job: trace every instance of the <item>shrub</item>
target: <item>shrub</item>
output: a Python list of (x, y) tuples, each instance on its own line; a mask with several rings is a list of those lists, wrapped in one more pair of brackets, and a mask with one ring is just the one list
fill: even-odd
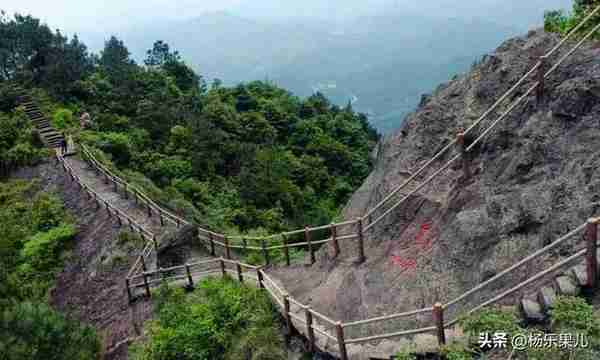
[(569, 22), (569, 18), (566, 13), (562, 10), (554, 10), (552, 11), (546, 11), (544, 14), (544, 30), (547, 32), (565, 33), (567, 29)]
[(477, 337), (482, 333), (489, 333), (502, 332), (510, 334), (514, 334), (522, 330), (521, 329), (518, 324), (518, 320), (514, 313), (493, 308), (485, 308), (461, 320), (461, 324), (465, 332), (472, 337)]
[(32, 209), (32, 224), (34, 229), (38, 231), (46, 231), (56, 226), (65, 221), (65, 214), (64, 207), (61, 200), (57, 197), (46, 193), (39, 193), (34, 199)]
[(450, 343), (442, 348), (441, 354), (445, 355), (447, 360), (473, 360), (473, 352), (464, 345), (459, 343)]
[(52, 124), (55, 128), (60, 129), (64, 129), (71, 128), (77, 126), (77, 123), (75, 119), (71, 110), (63, 108), (59, 108), (59, 109), (55, 111), (52, 117)]
[(23, 302), (2, 311), (0, 319), (0, 352), (2, 359), (11, 360), (29, 359), (34, 360), (84, 360), (99, 359), (100, 349), (100, 342), (93, 328), (68, 319), (51, 309), (48, 305), (28, 302)]
[(44, 271), (51, 271), (58, 263), (59, 253), (64, 247), (67, 241), (72, 239), (76, 232), (75, 227), (69, 224), (62, 224), (62, 225), (51, 229), (46, 232), (40, 232), (31, 237), (25, 244), (21, 252), (21, 256), (26, 263), (31, 265), (33, 270), (37, 272)]
[(227, 279), (206, 279), (199, 283), (197, 289), (186, 297), (182, 289), (172, 290), (165, 286), (160, 288), (155, 298), (157, 315), (155, 320), (149, 322), (146, 327), (148, 341), (131, 347), (130, 355), (132, 359), (142, 360), (183, 359), (246, 359), (277, 360), (286, 358), (282, 340), (277, 327), (271, 303), (264, 293), (258, 289), (242, 286), (231, 280)]
[(414, 353), (413, 355), (414, 349), (409, 347), (409, 348), (403, 350), (395, 354), (395, 360), (417, 360), (417, 357)]

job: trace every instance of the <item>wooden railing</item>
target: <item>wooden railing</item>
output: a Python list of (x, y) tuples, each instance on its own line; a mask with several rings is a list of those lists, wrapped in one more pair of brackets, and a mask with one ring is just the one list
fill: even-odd
[[(177, 267), (149, 271), (145, 269), (139, 274), (134, 274), (140, 263), (143, 267), (145, 252), (137, 261), (126, 280), (127, 293), (132, 298), (132, 291), (142, 286), (150, 296), (150, 288), (163, 280), (150, 278), (157, 275), (167, 280), (181, 280), (184, 276), (188, 279), (189, 285), (193, 287), (194, 266), (219, 262), (222, 274), (235, 273), (240, 281), (252, 276), (241, 269), (255, 270), (257, 284), (265, 289), (282, 310), (289, 330), (295, 324), (306, 327), (306, 334), (313, 348), (317, 345), (316, 333), (336, 342), (341, 359), (347, 360), (346, 344), (355, 344), (416, 334), (435, 332), (440, 344), (445, 344), (446, 329), (456, 324), (460, 318), (456, 313), (452, 319), (445, 319), (445, 314), (472, 296), (481, 292), (542, 256), (550, 253), (553, 249), (586, 230), (586, 248), (581, 250), (502, 292), (468, 308), (467, 314), (496, 303), (516, 293), (531, 284), (571, 264), (585, 256), (589, 286), (596, 287), (598, 282), (597, 255), (597, 229), (600, 218), (593, 218), (547, 246), (530, 255), (493, 277), (445, 304), (437, 303), (430, 307), (371, 318), (342, 323), (331, 319), (292, 298), (268, 276), (263, 269), (231, 260), (231, 249), (263, 251), (265, 264), (269, 264), (269, 251), (283, 249), (286, 253), (290, 247), (307, 246), (314, 262), (315, 245), (332, 243), (336, 255), (340, 250), (339, 241), (357, 239), (359, 261), (365, 261), (364, 242), (365, 232), (371, 229), (410, 197), (429, 184), (462, 157), (464, 176), (470, 176), (466, 155), (518, 106), (524, 102), (535, 90), (538, 100), (542, 100), (545, 80), (590, 37), (600, 29), (599, 23), (546, 72), (547, 60), (554, 54), (583, 26), (600, 11), (599, 6), (552, 49), (546, 54), (478, 119), (464, 131), (459, 132), (456, 139), (447, 144), (403, 183), (358, 219), (339, 223), (301, 229), (274, 235), (258, 237), (230, 236), (199, 227), (199, 237), (209, 248), (214, 256), (216, 246), (224, 248), (226, 257), (207, 262), (188, 264)], [(153, 211), (161, 217), (177, 224), (189, 224), (185, 220), (163, 209), (140, 191), (112, 173), (107, 167), (102, 164), (83, 146), (84, 157), (99, 172), (103, 173), (106, 179), (123, 188), (148, 207), (149, 214)], [(346, 338), (346, 329), (378, 323), (388, 322), (418, 316), (427, 319), (414, 321), (425, 326), (373, 335)], [(467, 146), (463, 137), (471, 132), (535, 73), (535, 82)], [(459, 146), (459, 152), (396, 202), (390, 202), (399, 192), (422, 175), (437, 161), (442, 159), (455, 146)], [(329, 230), (330, 237), (317, 241), (311, 236), (314, 232)], [(304, 233), (304, 242), (288, 243), (285, 238)], [(283, 245), (266, 246), (264, 241), (282, 236)], [(298, 316), (293, 307), (304, 310), (305, 317)], [(315, 319), (325, 322), (326, 328), (315, 325)], [(248, 240), (261, 242), (260, 246), (248, 245)], [(223, 264), (235, 264), (236, 270), (229, 269)], [(148, 254), (152, 252), (152, 246), (147, 244)], [(176, 274), (184, 269), (186, 274)], [(289, 265), (289, 253), (285, 259)], [(215, 269), (204, 272), (214, 273)], [(334, 328), (335, 334), (329, 333)]]
[[(131, 231), (138, 234), (143, 241), (154, 244), (155, 248), (157, 245), (157, 240), (156, 235), (143, 227), (134, 219), (124, 212), (117, 208), (95, 191), (80, 178), (72, 168), (65, 160), (63, 156), (57, 153), (56, 156), (63, 169), (68, 175), (79, 187), (87, 193), (88, 199), (93, 200), (99, 209), (103, 205), (108, 215), (111, 216), (115, 216), (120, 226), (126, 225), (130, 227)], [(147, 258), (152, 253), (145, 248), (144, 248), (142, 257)], [(127, 276), (131, 276), (137, 268), (134, 264)]]
[[(262, 251), (265, 264), (269, 264), (270, 260), (269, 251), (282, 250), (285, 254), (287, 264), (289, 264), (289, 249), (296, 247), (306, 248), (310, 254), (311, 263), (315, 262), (315, 252), (319, 245), (331, 243), (334, 250), (334, 256), (340, 252), (339, 241), (357, 239), (357, 258), (360, 263), (366, 259), (364, 245), (365, 234), (409, 199), (435, 180), (456, 162), (462, 158), (464, 175), (470, 176), (467, 154), (488, 135), (503, 120), (518, 106), (537, 90), (536, 95), (539, 101), (543, 98), (546, 79), (596, 32), (600, 29), (600, 23), (589, 32), (551, 67), (546, 70), (549, 65), (548, 60), (560, 50), (586, 24), (600, 11), (600, 5), (590, 13), (578, 26), (573, 29), (555, 46), (537, 61), (535, 65), (528, 71), (487, 110), (464, 131), (459, 131), (456, 138), (445, 145), (438, 152), (407, 179), (358, 219), (343, 222), (311, 227), (265, 236), (228, 235), (199, 227), (199, 237), (210, 249), (212, 255), (216, 254), (215, 246), (223, 247), (226, 258), (231, 258), (231, 249), (239, 250)], [(108, 179), (147, 206), (149, 214), (155, 213), (162, 219), (177, 225), (189, 224), (186, 220), (164, 209), (141, 191), (113, 173), (109, 168), (96, 159), (86, 147), (82, 145), (83, 153), (86, 160)], [(465, 144), (465, 136), (470, 134), (506, 100), (512, 95), (516, 95), (520, 88), (531, 76), (535, 76), (534, 83), (520, 96), (497, 118), (493, 121), (469, 144)], [(427, 172), (438, 161), (442, 159), (455, 147), (459, 147), (457, 153), (411, 190), (404, 194), (400, 192)], [(289, 237), (303, 234), (304, 241), (289, 242)], [(267, 246), (266, 241), (280, 238), (280, 244)], [(149, 255), (152, 251), (153, 244), (148, 243), (144, 253)], [(132, 272), (140, 270), (141, 261), (137, 261)], [(323, 233), (329, 233), (325, 239), (314, 237)], [(400, 194), (399, 200), (394, 198)]]
[[(325, 344), (329, 341), (333, 341), (337, 347), (334, 351), (344, 360), (348, 359), (346, 345), (357, 344), (424, 333), (436, 333), (440, 346), (446, 343), (446, 330), (458, 323), (463, 315), (471, 314), (484, 307), (500, 302), (528, 285), (560, 270), (585, 257), (588, 271), (589, 286), (593, 286), (598, 277), (597, 250), (597, 235), (600, 218), (589, 220), (547, 246), (530, 255), (493, 277), (445, 304), (437, 303), (430, 307), (366, 319), (346, 322), (338, 321), (319, 312), (291, 297), (284, 288), (278, 285), (268, 274), (263, 267), (258, 267), (227, 259), (223, 257), (166, 268), (147, 271), (129, 277), (125, 280), (127, 292), (130, 301), (134, 300), (136, 290), (142, 288), (146, 296), (151, 297), (151, 289), (164, 282), (186, 280), (186, 286), (191, 287), (195, 285), (195, 278), (220, 274), (234, 278), (241, 282), (250, 279), (267, 292), (283, 315), (289, 335), (293, 327), (304, 329), (312, 350), (316, 349), (320, 343), (319, 336), (325, 339)], [(497, 283), (504, 277), (521, 270), (525, 266), (531, 265), (532, 261), (550, 252), (570, 239), (582, 233), (585, 229), (586, 248), (578, 251), (574, 254), (535, 274), (516, 285), (471, 307), (465, 312), (450, 319), (444, 319), (444, 313), (468, 297)], [(347, 337), (347, 329), (424, 315), (428, 316), (425, 321), (430, 323), (417, 328), (357, 337)], [(210, 268), (199, 268), (207, 265)]]

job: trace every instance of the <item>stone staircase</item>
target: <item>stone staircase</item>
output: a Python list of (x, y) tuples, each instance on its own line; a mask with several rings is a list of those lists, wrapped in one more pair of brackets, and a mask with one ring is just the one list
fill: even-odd
[(549, 312), (554, 304), (558, 296), (578, 296), (587, 288), (588, 282), (588, 277), (586, 269), (586, 264), (582, 263), (565, 271), (554, 277), (551, 283), (543, 286), (536, 292), (525, 296), (519, 301), (519, 307), (524, 318), (527, 322), (536, 323), (544, 322), (549, 316)]
[(63, 135), (55, 129), (52, 126), (49, 120), (44, 116), (39, 107), (25, 90), (19, 88), (16, 90), (20, 93), (19, 98), (20, 105), (24, 107), (26, 113), (33, 124), (36, 128), (44, 144), (51, 148), (60, 148), (61, 144), (64, 139)]

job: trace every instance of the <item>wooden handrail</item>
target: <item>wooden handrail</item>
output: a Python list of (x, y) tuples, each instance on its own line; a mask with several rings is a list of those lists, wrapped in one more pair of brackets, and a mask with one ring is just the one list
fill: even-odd
[[(264, 288), (282, 308), (286, 308), (285, 303), (293, 303), (305, 310), (307, 321), (289, 311), (285, 310), (290, 318), (305, 324), (315, 344), (313, 330), (332, 340), (346, 344), (360, 343), (427, 332), (439, 331), (440, 327), (448, 328), (459, 320), (446, 321), (440, 316), (438, 326), (426, 327), (358, 338), (344, 339), (343, 329), (347, 327), (363, 325), (431, 312), (433, 308), (427, 308), (344, 323), (338, 322), (293, 299), (261, 268), (231, 260), (221, 258), (218, 259), (148, 271), (126, 278), (128, 295), (131, 299), (130, 289), (157, 283), (169, 279), (180, 279), (184, 276), (191, 277), (190, 266), (201, 264), (221, 263), (223, 273), (234, 271), (223, 267), (225, 263), (235, 264), (242, 281), (241, 267), (257, 270), (259, 275), (256, 279), (260, 283), (269, 283)], [(600, 218), (593, 218), (547, 246), (535, 252), (488, 280), (480, 284), (444, 305), (435, 305), (440, 312), (476, 293), (522, 266), (545, 254), (583, 230), (589, 224), (600, 224)], [(205, 229), (199, 228), (199, 232), (227, 239), (224, 244), (215, 240), (211, 242), (227, 248), (242, 248), (254, 250), (268, 250), (330, 242), (331, 238), (318, 241), (309, 241), (281, 246), (260, 247), (229, 245), (229, 239), (240, 239), (263, 240), (280, 236), (286, 236), (323, 230), (333, 227), (353, 224), (358, 221), (349, 221), (342, 223), (317, 226), (261, 237), (227, 236)], [(586, 255), (589, 249), (583, 249), (497, 295), (470, 309), (469, 314), (503, 299), (530, 284)], [(124, 186), (126, 192), (133, 192), (144, 202), (173, 222), (189, 224), (185, 220), (165, 210), (146, 195), (117, 176), (102, 164), (82, 145), (85, 154), (93, 165), (102, 172), (114, 183)], [(489, 125), (465, 150), (470, 151), (535, 90), (542, 84), (539, 79), (522, 95), (510, 105), (508, 109)], [(415, 179), (452, 147), (457, 144), (455, 139), (445, 146), (403, 184), (395, 189), (365, 215), (367, 219), (410, 182)], [(454, 157), (381, 215), (366, 225), (364, 232), (375, 225), (407, 199), (432, 181), (462, 155), (458, 154)], [(474, 129), (536, 71), (543, 65), (539, 61), (463, 133), (467, 134)], [(116, 215), (136, 224), (139, 232), (154, 236), (139, 225), (131, 217), (109, 204), (83, 182), (79, 176), (73, 175), (73, 169), (65, 163), (64, 158), (57, 155), (65, 168), (83, 189), (98, 198), (114, 211)], [(549, 76), (596, 32), (600, 30), (599, 23), (544, 74), (544, 78)], [(600, 11), (600, 5), (551, 50), (545, 57), (551, 56), (579, 29)], [(338, 332), (336, 337), (313, 325), (313, 315), (335, 326)], [(148, 281), (147, 276), (186, 269), (186, 275), (173, 275)], [(356, 237), (356, 234), (341, 236), (335, 236), (336, 240)], [(144, 278), (144, 284), (132, 284), (133, 279)], [(216, 273), (217, 269), (200, 273)], [(278, 292), (285, 301), (281, 300), (274, 290)], [(252, 277), (244, 272), (243, 277)], [(142, 254), (146, 254), (147, 245)], [(148, 254), (152, 251), (150, 247)]]

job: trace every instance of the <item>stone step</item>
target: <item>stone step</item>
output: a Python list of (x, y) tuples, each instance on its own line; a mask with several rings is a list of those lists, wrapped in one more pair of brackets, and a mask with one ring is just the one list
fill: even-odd
[(541, 288), (538, 292), (537, 297), (538, 302), (542, 305), (543, 310), (547, 312), (553, 305), (556, 300), (556, 295), (557, 297), (556, 291), (553, 287), (549, 286), (546, 286)]
[(572, 296), (578, 296), (581, 290), (575, 281), (571, 276), (563, 275), (555, 278), (555, 288), (559, 295)]
[(49, 141), (62, 141), (64, 138), (59, 134), (55, 135), (44, 135), (45, 138)]
[(588, 285), (588, 276), (587, 271), (586, 264), (581, 264), (574, 267), (570, 270), (573, 277), (576, 281), (577, 283), (580, 287), (584, 287)]
[(44, 126), (46, 127), (38, 127), (38, 132), (43, 134), (53, 132), (55, 132), (55, 129), (49, 126)]
[(544, 321), (545, 317), (542, 306), (540, 304), (536, 299), (528, 298), (523, 298), (520, 302), (520, 309), (526, 321), (536, 323)]

